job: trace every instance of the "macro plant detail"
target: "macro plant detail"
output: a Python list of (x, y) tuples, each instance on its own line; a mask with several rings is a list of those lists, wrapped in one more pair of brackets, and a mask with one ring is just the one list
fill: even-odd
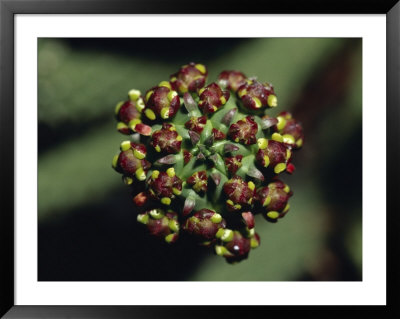
[(204, 65), (192, 63), (183, 66), (169, 78), (143, 93), (135, 89), (128, 92), (128, 99), (117, 104), (115, 110), (118, 131), (128, 137), (120, 146), (120, 152), (113, 157), (112, 166), (122, 176), (124, 183), (130, 187), (138, 222), (144, 224), (150, 234), (162, 238), (169, 243), (189, 239), (195, 243), (213, 248), (216, 254), (225, 257), (230, 264), (247, 258), (251, 249), (258, 248), (261, 239), (255, 230), (255, 215), (262, 215), (266, 221), (275, 223), (286, 215), (290, 208), (289, 199), (292, 195), (290, 187), (278, 178), (281, 174), (294, 172), (293, 153), (302, 147), (304, 139), (301, 124), (288, 112), (282, 112), (276, 117), (268, 116), (268, 109), (278, 107), (278, 100), (272, 84), (248, 77), (239, 71), (224, 71), (219, 74), (217, 81), (207, 84), (208, 71)]

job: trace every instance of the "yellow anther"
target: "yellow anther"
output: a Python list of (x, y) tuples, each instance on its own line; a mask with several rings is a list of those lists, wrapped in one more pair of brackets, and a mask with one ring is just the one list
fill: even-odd
[(173, 177), (176, 175), (175, 172), (174, 168), (172, 167), (171, 167), (167, 169), (166, 172), (168, 176), (172, 178)]
[(247, 94), (247, 90), (245, 89), (243, 89), (239, 91), (238, 94), (240, 98)]
[(176, 129), (174, 125), (172, 123), (171, 126), (169, 129), (171, 131), (176, 131)]
[(220, 223), (222, 220), (222, 216), (220, 214), (216, 213), (211, 217), (211, 221), (214, 223)]
[(290, 208), (290, 204), (287, 204), (283, 210), (283, 213), (286, 213)]
[(295, 139), (292, 135), (288, 134), (285, 134), (281, 137), (283, 137), (283, 142), (289, 144), (293, 144), (295, 143)]
[(170, 220), (168, 224), (168, 225), (171, 231), (172, 230), (174, 232), (178, 232), (179, 230), (179, 223), (175, 220)]
[(284, 189), (283, 187), (284, 192), (289, 193), (290, 191), (290, 187), (287, 185), (285, 185)]
[(116, 154), (113, 158), (112, 163), (112, 167), (115, 168), (116, 168), (118, 164), (119, 154)]
[(117, 130), (120, 130), (128, 128), (128, 127), (125, 123), (121, 122), (118, 122), (117, 125)]
[(123, 101), (122, 101), (118, 103), (115, 108), (115, 113), (117, 116), (121, 107), (124, 103)]
[(223, 96), (221, 96), (220, 99), (221, 104), (223, 104), (223, 106), (226, 102), (226, 98)]
[(171, 86), (169, 82), (167, 81), (161, 81), (158, 86), (161, 87), (166, 87), (170, 89), (171, 89)]
[(139, 159), (144, 159), (146, 155), (142, 153), (135, 149), (134, 150), (134, 156)]
[(256, 108), (260, 108), (262, 105), (261, 101), (256, 97), (254, 97), (252, 98), (255, 103), (256, 107)]
[(176, 77), (172, 77), (170, 80), (170, 82), (174, 82), (178, 80), (177, 79)]
[(250, 198), (247, 203), (250, 204), (252, 203), (253, 199), (254, 198)]
[(206, 69), (204, 65), (200, 64), (196, 64), (195, 67), (197, 69), (203, 74), (207, 73), (206, 72)]
[(175, 98), (178, 94), (176, 91), (172, 90), (168, 93), (167, 97), (170, 102)]
[(155, 120), (156, 118), (156, 116), (154, 112), (150, 109), (146, 109), (145, 112), (146, 117), (147, 117), (151, 120)]
[(278, 101), (276, 96), (272, 94), (268, 96), (267, 102), (270, 107), (276, 107), (278, 105)]
[(178, 135), (176, 138), (177, 141), (182, 141), (182, 136)]
[(170, 234), (166, 236), (165, 237), (165, 241), (168, 243), (170, 243), (174, 240), (175, 234)]
[(234, 204), (232, 200), (229, 199), (225, 202), (228, 204), (233, 206)]
[(231, 241), (233, 238), (234, 234), (232, 230), (228, 229), (224, 229), (224, 231), (221, 237), (220, 237), (222, 241), (227, 242)]
[(299, 139), (300, 140), (297, 140), (296, 144), (299, 148), (300, 147), (303, 145), (303, 139)]
[(169, 107), (163, 107), (161, 110), (160, 114), (163, 119), (168, 119), (169, 117)]
[(200, 96), (205, 90), (205, 88), (201, 88), (198, 93)]
[(289, 160), (291, 156), (291, 154), (292, 154), (290, 149), (287, 149), (286, 154), (286, 160)]
[(182, 85), (180, 85), (179, 88), (180, 92), (183, 93), (184, 93), (188, 92), (188, 88)]
[(145, 180), (146, 179), (146, 175), (143, 169), (144, 168), (138, 168), (135, 173), (137, 179), (141, 181)]
[(265, 138), (259, 138), (257, 141), (259, 148), (262, 149), (262, 150), (267, 148), (268, 146), (268, 140)]
[(277, 117), (278, 122), (277, 125), (277, 129), (280, 131), (285, 127), (286, 123), (286, 119), (284, 117), (280, 116)]
[(157, 145), (156, 144), (155, 149), (157, 152), (161, 152), (161, 149), (159, 145)]
[(182, 191), (176, 188), (172, 188), (173, 193), (178, 196), (179, 195), (183, 192)]
[(149, 218), (148, 214), (138, 214), (137, 217), (137, 221), (143, 224), (147, 224), (149, 219)]
[(142, 98), (141, 98), (137, 100), (136, 103), (136, 109), (140, 112), (142, 112), (145, 107), (145, 106), (144, 102)]
[(167, 197), (163, 197), (161, 200), (161, 203), (165, 205), (170, 205), (171, 203), (171, 199)]
[(235, 204), (237, 205), (234, 205), (234, 208), (238, 210), (242, 208), (243, 207), (239, 204)]
[(279, 217), (279, 213), (276, 211), (271, 211), (267, 213), (267, 216), (272, 219), (275, 219)]
[(259, 245), (258, 241), (254, 238), (251, 238), (250, 243), (251, 248), (253, 248), (253, 249), (258, 247)]
[(273, 141), (274, 140), (278, 142), (283, 142), (283, 138), (281, 134), (277, 133), (273, 133), (271, 137)]
[(216, 106), (213, 106), (213, 110), (215, 113), (218, 109)]
[(160, 173), (158, 170), (154, 170), (152, 173), (151, 177), (153, 178), (151, 179), (157, 179)]
[(235, 140), (235, 142), (237, 142), (238, 143), (240, 139), (237, 137)]
[(146, 103), (148, 101), (154, 92), (153, 90), (149, 90), (151, 91), (147, 92), (146, 97), (145, 95)]
[(126, 176), (123, 180), (126, 185), (131, 185), (133, 183), (133, 179), (131, 177)]
[(263, 158), (264, 162), (264, 167), (268, 167), (268, 166), (270, 162), (270, 160), (268, 156), (266, 154)]
[(128, 95), (131, 101), (137, 101), (139, 98), (141, 94), (141, 92), (139, 90), (133, 89), (128, 92)]
[(129, 122), (129, 127), (133, 130), (134, 130), (137, 124), (141, 123), (141, 120), (139, 119), (134, 119)]
[(126, 151), (130, 149), (131, 148), (131, 144), (130, 141), (123, 141), (120, 146), (121, 151)]
[(225, 254), (229, 254), (228, 249), (223, 246), (216, 245), (215, 247), (215, 251), (217, 255), (222, 256), (227, 255)]
[(252, 190), (256, 189), (255, 188), (255, 184), (251, 181), (248, 182), (248, 187)]
[(286, 168), (286, 164), (284, 163), (279, 163), (274, 167), (274, 171), (277, 175), (278, 174), (285, 170)]
[(267, 196), (264, 201), (263, 204), (264, 207), (268, 206), (270, 203), (272, 198), (269, 196)]
[(162, 211), (160, 210), (154, 209), (149, 212), (149, 213), (153, 219), (160, 219), (164, 217), (164, 215)]

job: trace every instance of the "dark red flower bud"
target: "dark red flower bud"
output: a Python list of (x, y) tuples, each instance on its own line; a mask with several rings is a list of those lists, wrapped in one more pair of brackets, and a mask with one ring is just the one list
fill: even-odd
[(226, 227), (226, 223), (222, 216), (214, 211), (207, 209), (202, 209), (196, 212), (193, 216), (187, 219), (183, 227), (184, 231), (193, 236), (194, 239), (203, 244), (208, 245), (216, 241), (215, 236), (219, 229), (223, 229)]
[(182, 95), (187, 92), (195, 92), (204, 86), (207, 78), (207, 70), (205, 66), (201, 64), (196, 64), (192, 62), (190, 64), (182, 66), (178, 72), (170, 76), (170, 82), (174, 90), (178, 92)]
[(235, 176), (229, 180), (224, 184), (223, 189), (224, 192), (228, 198), (226, 202), (228, 211), (238, 211), (247, 207), (252, 204), (253, 199), (255, 194), (255, 186), (253, 182), (249, 181), (248, 183), (243, 180), (240, 176)]
[(180, 195), (182, 191), (182, 180), (176, 176), (174, 168), (170, 167), (166, 172), (161, 172), (155, 169), (147, 182), (149, 186), (149, 191), (153, 198), (160, 201), (163, 204), (167, 206), (171, 204), (171, 199), (175, 199), (176, 195)]
[[(215, 249), (217, 254), (225, 257), (228, 263), (233, 263), (238, 262), (242, 260), (247, 258), (252, 245), (251, 244), (251, 239), (244, 236), (238, 231), (233, 231), (229, 230), (233, 233), (229, 235), (229, 242), (222, 239), (222, 245), (216, 245)], [(227, 231), (226, 233), (222, 235), (226, 235)], [(219, 232), (222, 233), (222, 231)]]
[(238, 121), (230, 126), (228, 133), (231, 139), (236, 142), (241, 143), (247, 145), (254, 144), (257, 142), (256, 135), (258, 131), (258, 126), (253, 117), (252, 116), (248, 116), (243, 119)]
[(207, 121), (207, 117), (206, 116), (203, 116), (199, 117), (191, 117), (190, 120), (185, 123), (185, 127), (189, 130), (193, 131), (199, 134), (202, 132)]
[(240, 86), (244, 84), (246, 79), (246, 77), (242, 72), (233, 70), (234, 71), (225, 71), (221, 72), (218, 78), (218, 82), (222, 84), (222, 83), (226, 84), (225, 87), (231, 90), (236, 92)]
[(214, 128), (212, 130), (212, 135), (214, 140), (222, 140), (226, 138), (226, 135), (222, 132)]
[(274, 172), (278, 174), (286, 170), (287, 164), (290, 159), (291, 155), (291, 151), (285, 144), (272, 140), (267, 140), (263, 138), (259, 138), (258, 143), (260, 148), (256, 156), (256, 160), (264, 167), (269, 167), (273, 168)]
[(180, 150), (182, 141), (182, 137), (177, 133), (175, 127), (171, 124), (167, 123), (163, 123), (162, 129), (155, 131), (152, 135), (151, 141), (150, 143), (154, 148), (157, 152), (162, 152), (171, 154), (172, 153), (178, 153)]
[(277, 118), (278, 122), (275, 127), (275, 131), (279, 133), (282, 138), (282, 142), (291, 146), (295, 149), (300, 148), (303, 144), (304, 138), (303, 129), (300, 123), (293, 118), (291, 113), (287, 112), (281, 112)]
[(242, 161), (243, 156), (241, 155), (235, 155), (237, 156), (229, 157), (225, 158), (225, 164), (228, 170), (231, 174), (235, 174), (237, 171), (242, 165), (241, 161)]
[[(137, 132), (144, 135), (142, 131), (144, 130), (137, 130), (136, 127), (138, 125), (147, 127), (148, 126), (141, 123), (141, 112), (144, 107), (144, 103), (142, 98), (137, 95), (135, 95), (134, 99), (127, 101), (118, 103), (115, 110), (116, 116), (118, 121), (117, 125), (117, 129), (120, 133), (125, 134), (131, 134), (133, 130), (133, 132)], [(138, 91), (134, 91), (138, 94), (141, 93)]]
[(172, 118), (176, 114), (179, 109), (180, 105), (180, 100), (177, 92), (171, 89), (170, 83), (163, 81), (160, 85), (149, 90), (146, 94), (145, 101), (146, 99), (146, 107), (143, 113), (151, 120), (155, 120), (156, 118), (167, 119)]
[(187, 180), (187, 183), (192, 186), (193, 189), (198, 193), (203, 192), (203, 193), (207, 192), (207, 185), (208, 179), (206, 171), (203, 170), (203, 171), (196, 172), (191, 175)]
[(178, 214), (172, 211), (165, 212), (161, 209), (153, 209), (148, 211), (147, 210), (144, 214), (140, 214), (136, 217), (138, 221), (146, 226), (150, 234), (154, 236), (164, 238), (166, 242), (171, 243), (175, 242), (178, 238), (179, 230), (180, 226), (178, 220)]
[(113, 168), (125, 176), (124, 182), (129, 185), (133, 183), (132, 177), (136, 177), (138, 180), (143, 181), (146, 179), (146, 174), (151, 165), (145, 158), (147, 153), (146, 148), (143, 144), (138, 144), (133, 142), (127, 141), (122, 142), (120, 147), (121, 151), (120, 153), (114, 156), (112, 164)]
[(229, 91), (222, 91), (220, 87), (216, 83), (212, 83), (206, 87), (199, 90), (199, 94), (200, 100), (198, 106), (202, 110), (204, 114), (213, 113), (217, 111), (221, 106), (225, 105), (228, 100), (230, 96)]
[(248, 109), (253, 110), (259, 110), (268, 107), (277, 107), (277, 99), (274, 93), (274, 90), (272, 85), (268, 83), (263, 84), (259, 82), (251, 80), (247, 82), (239, 87), (237, 92), (242, 101), (244, 106)]
[(184, 162), (185, 166), (188, 163), (193, 156), (193, 154), (186, 150), (183, 150)]
[(242, 213), (242, 217), (244, 221), (244, 222), (248, 229), (253, 229), (255, 225), (255, 219), (253, 214), (249, 211), (248, 212), (244, 212)]
[(289, 186), (279, 180), (275, 180), (277, 181), (271, 183), (266, 187), (260, 188), (257, 192), (257, 202), (262, 208), (261, 210), (265, 215), (268, 219), (275, 220), (281, 218), (287, 213), (290, 207), (288, 203), (289, 199), (292, 195)]

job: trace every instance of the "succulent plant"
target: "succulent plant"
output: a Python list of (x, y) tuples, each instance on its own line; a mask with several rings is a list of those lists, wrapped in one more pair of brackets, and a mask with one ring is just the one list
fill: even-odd
[(207, 68), (201, 64), (192, 63), (182, 66), (168, 81), (163, 81), (143, 94), (135, 89), (128, 92), (128, 99), (117, 104), (115, 111), (118, 131), (128, 136), (120, 145), (120, 152), (113, 157), (112, 165), (115, 170), (122, 174), (123, 180), (131, 189), (138, 221), (144, 224), (150, 234), (162, 238), (169, 243), (174, 243), (180, 238), (192, 238), (195, 243), (213, 248), (216, 254), (224, 256), (230, 264), (247, 258), (250, 250), (260, 246), (260, 238), (255, 229), (255, 215), (263, 215), (268, 222), (275, 222), (285, 216), (289, 209), (288, 201), (292, 194), (290, 187), (277, 178), (283, 173), (293, 173), (294, 167), (292, 161), (293, 151), (300, 149), (304, 139), (302, 127), (289, 112), (282, 112), (275, 118), (266, 114), (270, 108), (277, 107), (278, 101), (272, 84), (260, 82), (253, 78), (248, 78), (240, 71), (222, 71), (216, 81), (207, 85)]

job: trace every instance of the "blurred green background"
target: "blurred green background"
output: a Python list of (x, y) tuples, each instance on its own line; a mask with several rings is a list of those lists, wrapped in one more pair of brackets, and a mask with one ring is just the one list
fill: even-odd
[[(327, 281), (362, 280), (362, 44), (361, 39), (317, 38), (265, 38), (238, 39), (234, 38), (160, 39), (89, 39), (79, 38), (51, 39), (41, 38), (38, 42), (38, 278), (43, 281), (86, 280), (138, 281), (142, 280), (237, 281), (283, 281), (310, 280)], [(294, 160), (297, 169), (292, 176), (287, 175), (282, 179), (289, 184), (294, 193), (289, 214), (275, 225), (257, 217), (257, 231), (261, 237), (261, 247), (251, 251), (248, 259), (232, 266), (206, 248), (193, 246), (181, 241), (171, 246), (147, 236), (144, 229), (136, 221), (135, 210), (128, 190), (111, 167), (111, 161), (124, 137), (115, 130), (114, 107), (118, 101), (125, 99), (129, 90), (135, 88), (143, 91), (166, 79), (182, 65), (192, 61), (205, 64), (209, 71), (209, 82), (215, 80), (221, 70), (239, 69), (246, 74), (274, 84), (279, 103), (277, 110), (270, 111), (272, 115), (287, 109), (304, 125), (305, 143), (301, 151), (295, 153)]]

